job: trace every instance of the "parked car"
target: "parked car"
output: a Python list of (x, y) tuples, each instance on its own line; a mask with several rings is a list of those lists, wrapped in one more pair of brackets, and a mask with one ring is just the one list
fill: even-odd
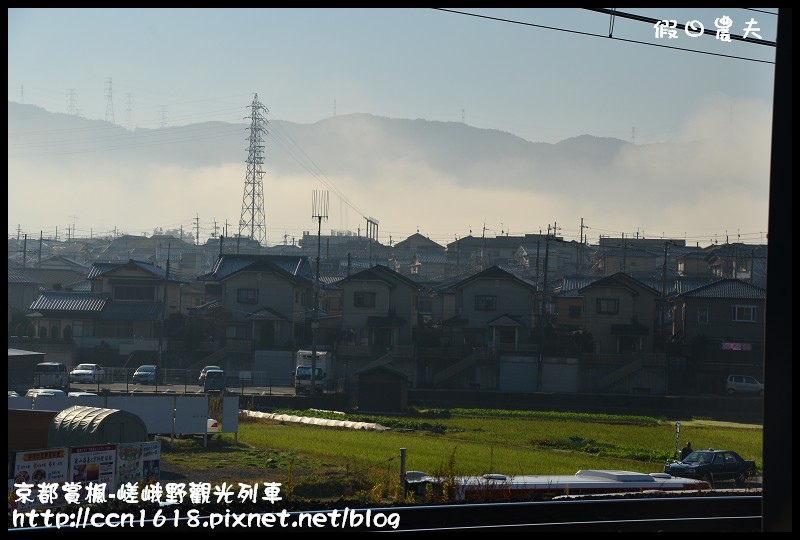
[(140, 365), (135, 371), (132, 377), (134, 384), (155, 384), (157, 376), (157, 366), (153, 365)]
[(209, 365), (204, 367), (203, 367), (199, 374), (198, 383), (202, 387), (206, 378), (206, 373), (210, 370), (222, 370), (222, 367), (214, 365)]
[(69, 378), (70, 382), (77, 383), (100, 383), (104, 382), (105, 376), (105, 370), (98, 364), (78, 364), (70, 373)]
[[(219, 421), (213, 418), (207, 418), (206, 434), (212, 434), (220, 432), (220, 425)], [(178, 433), (175, 435), (179, 438), (197, 436), (204, 435), (201, 433)]]
[(77, 397), (94, 396), (98, 396), (98, 394), (97, 393), (78, 391), (74, 391), (72, 392), (68, 392), (68, 397)]
[(704, 480), (714, 487), (720, 482), (733, 481), (739, 486), (743, 486), (749, 477), (758, 473), (755, 461), (743, 459), (737, 452), (730, 450), (721, 450), (709, 449), (693, 451), (683, 461), (673, 461), (665, 465), (664, 472), (674, 476)]
[(60, 388), (67, 389), (69, 386), (69, 373), (65, 364), (56, 362), (44, 362), (39, 364), (35, 367), (34, 374), (34, 387), (39, 388)]
[(726, 391), (730, 396), (738, 393), (743, 394), (756, 394), (763, 395), (764, 391), (764, 385), (754, 377), (745, 375), (728, 375), (726, 386)]
[(209, 369), (206, 373), (205, 379), (203, 383), (203, 392), (215, 392), (224, 393), (226, 389), (225, 375), (223, 370), (219, 369)]
[(45, 388), (31, 388), (26, 393), (26, 397), (58, 396), (62, 397), (66, 397), (68, 394), (64, 391), (59, 389)]

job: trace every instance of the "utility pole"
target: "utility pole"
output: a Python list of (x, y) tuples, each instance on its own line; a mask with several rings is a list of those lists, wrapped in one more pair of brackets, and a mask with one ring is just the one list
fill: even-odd
[(160, 325), (158, 352), (158, 368), (163, 370), (163, 344), (165, 329), (165, 321), (167, 301), (170, 257), (170, 250), (171, 244), (168, 244), (168, 250), (165, 273), (164, 280), (164, 284)]
[(540, 314), (540, 336), (539, 357), (537, 373), (537, 389), (541, 389), (542, 385), (543, 367), (543, 356), (545, 340), (545, 316), (547, 296), (547, 277), (550, 235), (548, 230), (548, 234), (545, 241), (546, 245), (544, 261), (544, 266)]
[(584, 256), (585, 248), (585, 241), (583, 231), (585, 227), (584, 224), (584, 218), (581, 218), (580, 233), (580, 240), (579, 245), (580, 247), (579, 252), (578, 269), (577, 273), (580, 274), (582, 273), (582, 265)]
[(370, 266), (372, 266), (372, 262), (371, 245), (373, 241), (376, 242), (378, 241), (378, 229), (379, 221), (371, 216), (366, 219), (366, 231), (367, 245), (368, 257)]
[(627, 244), (625, 241), (625, 234), (623, 231), (622, 236), (623, 246), (623, 259), (622, 272), (624, 273), (626, 272), (627, 260)]
[(662, 269), (661, 299), (659, 311), (659, 335), (663, 345), (664, 339), (663, 325), (664, 323), (664, 309), (666, 302), (666, 294), (665, 290), (666, 286), (666, 276), (667, 266), (668, 248), (669, 242), (665, 240), (664, 247), (664, 257)]
[(320, 279), (321, 230), (321, 222), (323, 218), (327, 220), (329, 199), (327, 191), (321, 192), (314, 191), (312, 195), (312, 218), (317, 220), (318, 224), (316, 268), (313, 295), (313, 307), (311, 327), (312, 335), (312, 361), (311, 370), (310, 391), (309, 395), (313, 398), (315, 394), (315, 389), (317, 362), (317, 334), (319, 325), (318, 320), (319, 293)]

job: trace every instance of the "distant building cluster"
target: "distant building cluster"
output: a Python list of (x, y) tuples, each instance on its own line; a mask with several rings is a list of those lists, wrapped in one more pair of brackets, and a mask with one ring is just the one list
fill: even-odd
[(678, 385), (685, 392), (718, 391), (725, 379), (716, 369), (758, 374), (762, 364), (767, 245), (732, 244), (692, 247), (677, 239), (601, 238), (597, 245), (566, 241), (554, 235), (463, 237), (443, 246), (418, 233), (388, 247), (364, 236), (337, 233), (326, 236), (306, 233), (297, 245), (264, 246), (247, 238), (217, 238), (199, 247), (165, 235), (29, 243), (15, 239), (8, 240), (9, 307), (8, 314), (9, 342), (26, 339), (28, 350), (37, 343), (69, 343), (76, 358), (104, 356), (103, 363), (113, 365), (134, 357), (168, 367), (190, 368), (211, 363), (233, 370), (261, 371), (285, 378), (296, 350), (314, 346), (334, 353), (331, 379), (344, 388), (365, 371), (384, 370), (384, 375), (404, 378), (410, 388), (450, 388), (518, 391), (675, 392)]

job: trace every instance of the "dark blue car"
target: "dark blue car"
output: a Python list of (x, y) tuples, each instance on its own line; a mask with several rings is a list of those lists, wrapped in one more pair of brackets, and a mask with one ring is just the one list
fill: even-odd
[(694, 451), (689, 454), (681, 461), (673, 461), (665, 465), (664, 472), (674, 476), (704, 480), (714, 487), (720, 482), (733, 482), (738, 486), (744, 486), (748, 478), (758, 473), (755, 461), (743, 459), (736, 451), (708, 449)]

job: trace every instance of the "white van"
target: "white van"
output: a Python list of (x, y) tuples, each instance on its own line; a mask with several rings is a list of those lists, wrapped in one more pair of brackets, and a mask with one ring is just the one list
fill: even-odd
[(34, 373), (34, 379), (33, 383), (35, 388), (58, 388), (69, 389), (69, 373), (66, 364), (54, 362), (45, 362), (37, 364)]

